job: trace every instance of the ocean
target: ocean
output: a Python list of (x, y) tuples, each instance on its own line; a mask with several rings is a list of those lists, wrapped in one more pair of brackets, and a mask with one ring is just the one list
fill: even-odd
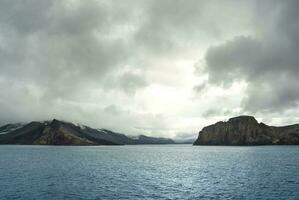
[(0, 150), (0, 199), (7, 200), (11, 199), (22, 200), (33, 200), (88, 199), (92, 200), (99, 199), (207, 199), (282, 199), (292, 200), (299, 199), (299, 146), (253, 146), (247, 147), (233, 146), (208, 146), (174, 145), (99, 146), (39, 146), (1, 145)]

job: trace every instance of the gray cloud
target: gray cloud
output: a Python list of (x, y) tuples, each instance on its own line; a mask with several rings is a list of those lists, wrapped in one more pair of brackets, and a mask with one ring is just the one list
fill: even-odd
[[(122, 36), (115, 33), (115, 27), (119, 25), (119, 21), (112, 21), (116, 12), (108, 13), (109, 8), (99, 1), (77, 2), (72, 4), (71, 1), (21, 1), (13, 2), (3, 1), (1, 7), (3, 10), (0, 22), (3, 29), (0, 34), (1, 42), (1, 71), (3, 76), (10, 76), (17, 81), (21, 81), (32, 82), (41, 86), (47, 98), (54, 98), (63, 96), (90, 84), (94, 84), (94, 87), (101, 87), (103, 78), (118, 69), (127, 64), (130, 52), (125, 40)], [(114, 38), (110, 35), (117, 34)]]
[(215, 109), (216, 108), (212, 108), (207, 110), (201, 115), (206, 118), (212, 117), (223, 116), (234, 116), (239, 114), (239, 113), (231, 111), (231, 110), (223, 108), (219, 108)]
[[(147, 52), (160, 54), (163, 53), (169, 53), (173, 51), (177, 51), (181, 48), (187, 47), (194, 48), (204, 45), (208, 40), (219, 39), (227, 35), (231, 35), (231, 29), (245, 29), (241, 31), (247, 31), (243, 24), (250, 24), (251, 18), (250, 13), (250, 9), (245, 9), (253, 5), (245, 1), (240, 1), (230, 0), (223, 2), (216, 1), (190, 0), (187, 2), (183, 0), (166, 0), (162, 1), (148, 1), (149, 3), (144, 7), (146, 12), (142, 21), (140, 29), (136, 32), (136, 40)], [(244, 18), (237, 20), (233, 20), (233, 18), (238, 17), (244, 15)]]
[(298, 1), (285, 1), (281, 2), (267, 1), (258, 6), (257, 15), (258, 27), (254, 36), (238, 36), (220, 45), (211, 47), (208, 50), (205, 57), (206, 63), (206, 71), (209, 76), (208, 84), (220, 85), (224, 87), (228, 87), (236, 81), (246, 81), (248, 85), (242, 105), (244, 111), (257, 112), (272, 112), (296, 107), (299, 102), (299, 90), (298, 83), (299, 69), (298, 65), (299, 61), (299, 40), (298, 11), (299, 5)]
[[(55, 118), (85, 123), (92, 126), (109, 128), (132, 133), (139, 131), (134, 127), (150, 127), (145, 133), (155, 135), (174, 136), (176, 132), (187, 133), (188, 131), (197, 132), (198, 126), (208, 122), (197, 116), (224, 114), (225, 110), (216, 111), (210, 108), (214, 106), (216, 94), (211, 93), (199, 102), (191, 98), (195, 77), (192, 65), (206, 51), (205, 62), (207, 66), (205, 71), (209, 76), (209, 81), (205, 83), (206, 77), (201, 77), (200, 84), (194, 91), (205, 93), (217, 86), (229, 87), (235, 81), (245, 81), (249, 84), (242, 105), (245, 110), (259, 110), (270, 111), (274, 108), (282, 109), (297, 105), (298, 89), (296, 78), (298, 74), (298, 30), (297, 1), (238, 1), (234, 0), (222, 1), (191, 0), (187, 1), (179, 0), (133, 0), (119, 1), (97, 0), (84, 1), (74, 0), (54, 1), (38, 0), (17, 1), (3, 0), (0, 3), (0, 111), (0, 123), (11, 121), (25, 121)], [(232, 111), (239, 97), (227, 98), (225, 102), (233, 102), (229, 106), (219, 105)]]
[[(134, 43), (130, 36), (134, 33), (127, 27), (135, 27), (134, 12), (125, 12), (129, 7), (122, 4), (117, 4), (107, 1), (44, 1), (34, 0), (26, 1), (18, 0), (13, 2), (4, 0), (0, 3), (0, 85), (1, 91), (0, 98), (1, 122), (39, 120), (57, 117), (68, 120), (84, 121), (97, 126), (104, 126), (103, 122), (98, 124), (95, 116), (91, 116), (90, 112), (100, 112), (97, 117), (104, 119), (105, 105), (114, 103), (106, 99), (98, 101), (99, 106), (94, 106), (100, 95), (105, 96), (107, 92), (112, 91), (110, 95), (115, 96), (117, 92), (132, 95), (148, 85), (141, 72), (143, 67), (134, 65), (134, 60), (132, 61)], [(108, 119), (112, 122), (112, 116)], [(90, 121), (83, 119), (87, 117)], [(89, 107), (93, 107), (92, 111)]]

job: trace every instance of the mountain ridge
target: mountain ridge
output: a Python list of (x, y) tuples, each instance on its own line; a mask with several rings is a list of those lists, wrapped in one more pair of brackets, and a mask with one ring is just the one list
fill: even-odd
[(158, 138), (146, 136), (140, 136), (135, 139), (121, 133), (117, 133), (106, 129), (98, 129), (92, 128), (88, 126), (82, 125), (76, 125), (70, 122), (54, 119), (51, 121), (33, 121), (29, 123), (21, 125), (19, 124), (8, 124), (0, 127), (0, 144), (13, 144), (36, 145), (122, 145), (153, 144), (172, 144), (176, 143), (172, 140), (167, 138)]

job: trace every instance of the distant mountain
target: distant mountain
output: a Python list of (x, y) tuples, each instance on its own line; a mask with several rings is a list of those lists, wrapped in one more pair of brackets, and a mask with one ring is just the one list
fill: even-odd
[(51, 121), (37, 122), (31, 122), (27, 124), (8, 124), (0, 127), (0, 144), (22, 144), (29, 145), (33, 144), (40, 145), (109, 145), (142, 144), (174, 144), (174, 141), (170, 139), (149, 137), (143, 135), (133, 138), (127, 136), (123, 134), (113, 132), (109, 130), (103, 129), (96, 129), (86, 126), (80, 125), (76, 125), (72, 123), (61, 121), (55, 119)]
[(205, 127), (200, 131), (197, 139), (194, 143), (194, 145), (272, 145), (279, 145), (299, 144), (299, 124), (292, 125), (279, 127), (269, 126), (263, 123), (258, 123), (254, 117), (250, 116), (240, 116), (238, 117), (232, 118), (225, 122), (218, 122), (215, 124)]
[(159, 137), (160, 138), (145, 136), (146, 135), (141, 135), (137, 137), (138, 144), (172, 144), (176, 143), (172, 140), (167, 138), (163, 138)]
[(193, 144), (196, 139), (194, 138), (192, 139), (187, 139), (173, 140), (178, 144)]

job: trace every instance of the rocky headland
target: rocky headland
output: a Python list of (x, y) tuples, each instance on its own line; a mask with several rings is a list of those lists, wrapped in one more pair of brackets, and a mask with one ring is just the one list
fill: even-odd
[(227, 121), (221, 121), (209, 126), (205, 127), (200, 131), (197, 139), (194, 143), (194, 145), (295, 145), (299, 144), (299, 124), (278, 127), (274, 126), (270, 126), (263, 123), (259, 123), (254, 117), (250, 116), (241, 116), (237, 117), (231, 118)]

